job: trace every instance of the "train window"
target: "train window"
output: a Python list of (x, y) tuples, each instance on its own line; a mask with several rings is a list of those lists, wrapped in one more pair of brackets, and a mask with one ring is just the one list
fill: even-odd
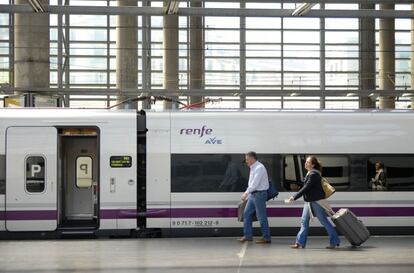
[(0, 194), (5, 194), (5, 168), (6, 170), (5, 161), (5, 155), (0, 155)]
[[(356, 192), (376, 190), (397, 191), (414, 191), (414, 155), (373, 155), (361, 154), (331, 155), (325, 154), (323, 155), (316, 155), (323, 165), (322, 175), (327, 178), (337, 191), (352, 191)], [(249, 175), (249, 169), (244, 163), (244, 154), (172, 154), (171, 159), (171, 192), (241, 192), (246, 189)], [(280, 191), (290, 191), (294, 192), (300, 189), (305, 174), (304, 163), (307, 155), (301, 154), (289, 154), (285, 155), (271, 154), (258, 154), (259, 160), (265, 165), (270, 179), (275, 182)], [(375, 162), (382, 162), (385, 166), (384, 170), (386, 185), (382, 187), (372, 187), (372, 181), (377, 175), (375, 168)]]
[(92, 158), (90, 157), (78, 157), (76, 160), (76, 186), (79, 188), (90, 188), (92, 184), (92, 169), (93, 167), (92, 162)]
[[(376, 155), (374, 156), (370, 156), (367, 160), (367, 183), (370, 189), (375, 190), (400, 191), (414, 190), (414, 155)], [(375, 165), (377, 163), (382, 163), (384, 167), (383, 170), (384, 174), (383, 178), (381, 182), (381, 187), (372, 187), (373, 182), (377, 177), (377, 171)]]
[(241, 191), (242, 185), (244, 184), (241, 170), (247, 167), (243, 164), (241, 156), (233, 155), (224, 155), (212, 154), (208, 155), (198, 154), (174, 154), (171, 159), (172, 165), (171, 173), (172, 179), (172, 192), (212, 192)]
[(45, 178), (46, 171), (45, 158), (42, 156), (28, 156), (25, 161), (26, 169), (25, 183), (27, 192), (32, 193), (39, 193), (44, 191), (46, 183)]
[[(242, 192), (246, 190), (248, 182), (249, 169), (244, 162), (244, 154), (173, 154), (171, 158), (171, 188), (172, 192)], [(278, 155), (264, 154), (258, 154), (259, 161), (263, 163), (268, 171), (269, 179), (273, 181), (280, 181), (280, 160)]]
[[(316, 157), (320, 160), (323, 167), (322, 174), (324, 177), (328, 178), (331, 184), (338, 190), (343, 190), (348, 189), (350, 185), (349, 168), (349, 160), (348, 156), (336, 155), (319, 155)], [(283, 185), (286, 190), (293, 191), (297, 191), (301, 187), (302, 181), (307, 172), (304, 167), (304, 163), (307, 155), (296, 155), (288, 155), (284, 156), (284, 168)]]

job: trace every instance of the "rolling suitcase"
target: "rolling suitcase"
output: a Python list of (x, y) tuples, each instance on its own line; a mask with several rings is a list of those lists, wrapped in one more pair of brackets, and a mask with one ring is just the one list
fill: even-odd
[(368, 230), (361, 221), (357, 218), (353, 212), (348, 209), (342, 208), (330, 217), (336, 226), (337, 230), (344, 235), (347, 240), (354, 246), (359, 246), (367, 240), (371, 236)]

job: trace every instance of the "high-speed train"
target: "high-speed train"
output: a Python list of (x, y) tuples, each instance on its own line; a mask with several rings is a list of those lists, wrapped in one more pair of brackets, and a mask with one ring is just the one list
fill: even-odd
[[(297, 233), (303, 201), (287, 205), (282, 201), (297, 191), (306, 172), (303, 167), (306, 156), (311, 154), (319, 157), (324, 167), (323, 174), (338, 191), (328, 199), (334, 208), (349, 207), (375, 234), (414, 234), (414, 112), (407, 110), (380, 111), (258, 110), (137, 111), (133, 110), (81, 109), (25, 109), (0, 109), (0, 235), (4, 238), (31, 236), (55, 237), (77, 234), (112, 236), (201, 236), (237, 235), (241, 233), (241, 224), (237, 220), (237, 206), (242, 192), (246, 189), (249, 170), (244, 163), (244, 154), (251, 150), (256, 151), (261, 162), (266, 166), (270, 179), (280, 191), (279, 197), (268, 202), (268, 214), (273, 236)], [(372, 189), (370, 181), (375, 177), (375, 165), (378, 161), (384, 163), (387, 177), (385, 190), (380, 191)], [(313, 220), (314, 232), (320, 229), (319, 223)]]

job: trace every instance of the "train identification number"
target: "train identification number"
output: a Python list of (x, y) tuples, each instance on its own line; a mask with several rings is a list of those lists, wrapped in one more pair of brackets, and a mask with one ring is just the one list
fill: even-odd
[(219, 225), (220, 224), (218, 220), (172, 220), (171, 223), (172, 226), (177, 228), (180, 227), (214, 227)]

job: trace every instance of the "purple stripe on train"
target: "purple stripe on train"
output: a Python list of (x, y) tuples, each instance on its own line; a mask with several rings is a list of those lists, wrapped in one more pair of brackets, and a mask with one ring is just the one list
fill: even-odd
[(14, 211), (0, 212), (0, 220), (52, 220), (56, 220), (57, 218), (57, 211), (55, 210), (32, 210), (30, 211)]
[[(149, 218), (217, 218), (233, 218), (237, 217), (237, 208), (174, 208), (172, 209), (166, 208), (160, 209), (150, 209), (145, 213), (139, 213), (135, 210), (131, 209), (114, 209), (100, 210), (100, 219), (133, 219), (140, 215), (144, 216), (145, 215)], [(358, 217), (414, 217), (414, 207), (352, 207), (351, 209)], [(9, 212), (0, 211), (0, 220), (53, 220), (57, 219), (57, 211), (53, 210), (34, 210), (32, 211), (7, 211)], [(300, 217), (302, 212), (302, 208), (268, 208), (267, 211), (269, 217)], [(340, 208), (335, 208), (333, 209), (337, 210)]]
[[(208, 218), (223, 217), (221, 218), (237, 217), (237, 208), (175, 208), (173, 209), (149, 209), (150, 214), (148, 218), (198, 218), (196, 217)], [(414, 216), (414, 207), (353, 207), (349, 209), (360, 217), (401, 217)], [(302, 208), (268, 208), (267, 211), (269, 217), (300, 217), (302, 213)], [(334, 210), (339, 210), (339, 208), (334, 208)]]

